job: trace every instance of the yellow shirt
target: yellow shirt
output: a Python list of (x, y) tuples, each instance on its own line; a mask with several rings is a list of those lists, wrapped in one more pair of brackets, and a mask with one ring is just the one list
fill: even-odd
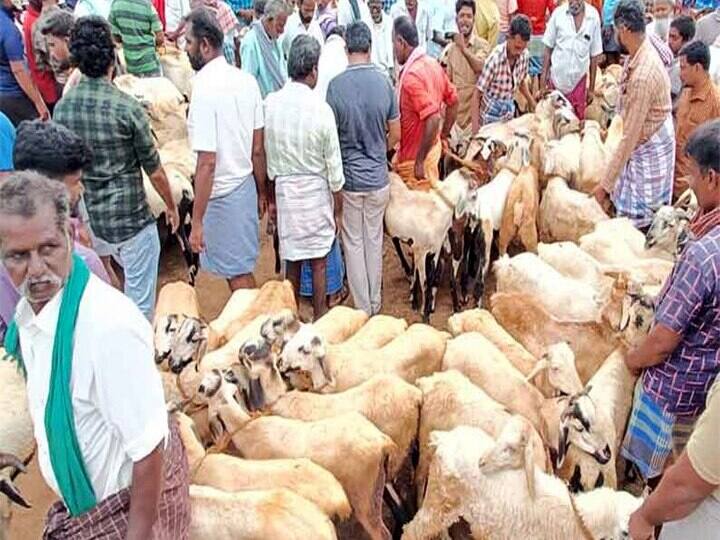
[(475, 0), (476, 7), (475, 24), (474, 29), (477, 36), (487, 41), (491, 50), (496, 46), (498, 40), (500, 13), (495, 0)]
[[(712, 386), (708, 395), (705, 412), (700, 417), (686, 447), (687, 454), (693, 468), (698, 475), (708, 483), (720, 486), (720, 380)], [(720, 487), (711, 495), (720, 502)]]

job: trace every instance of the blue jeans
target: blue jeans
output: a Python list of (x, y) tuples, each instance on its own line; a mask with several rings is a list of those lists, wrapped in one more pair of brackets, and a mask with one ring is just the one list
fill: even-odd
[(156, 222), (153, 222), (132, 237), (122, 242), (111, 244), (97, 237), (93, 238), (95, 250), (101, 256), (112, 256), (115, 261), (122, 266), (124, 273), (124, 294), (131, 299), (148, 319), (152, 319), (155, 304), (160, 252), (160, 245)]

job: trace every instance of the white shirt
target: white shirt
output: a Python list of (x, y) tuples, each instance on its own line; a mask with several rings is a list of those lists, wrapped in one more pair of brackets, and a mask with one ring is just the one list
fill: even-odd
[(223, 56), (219, 56), (204, 66), (195, 76), (193, 86), (193, 93), (189, 108), (188, 121), (188, 130), (192, 150), (196, 152), (216, 152), (216, 164), (211, 199), (229, 194), (253, 173), (252, 156), (253, 131), (264, 126), (262, 97), (256, 79), (251, 75), (229, 64)]
[(324, 37), (322, 31), (316, 18), (313, 18), (307, 28), (305, 26), (301, 20), (299, 12), (297, 10), (288, 17), (285, 27), (284, 32), (280, 38), (280, 43), (284, 54), (287, 59), (292, 42), (298, 35), (309, 35), (313, 37), (318, 41), (321, 46), (324, 42)]
[(75, 6), (73, 13), (74, 18), (77, 19), (84, 16), (96, 15), (100, 16), (106, 20), (108, 19), (111, 7), (112, 0), (79, 0)]
[[(129, 298), (91, 274), (81, 301), (75, 330), (71, 382), (72, 405), (77, 436), (86, 470), (98, 502), (131, 485), (133, 463), (145, 458), (168, 434), (168, 420), (160, 376), (154, 364), (153, 332), (150, 324)], [(21, 299), (17, 308), (17, 320), (22, 354), (27, 372), (27, 388), (28, 402), (38, 448), (38, 459), (42, 475), (50, 488), (61, 497), (50, 460), (44, 418), (50, 380), (52, 351), (62, 295), (61, 290), (36, 316), (26, 299)]]
[(329, 105), (316, 93), (303, 83), (288, 81), (282, 89), (268, 95), (265, 101), (265, 115), (266, 119), (265, 138), (268, 175), (271, 180), (281, 176), (308, 175), (319, 176), (326, 179), (331, 191), (335, 192), (341, 189), (344, 183), (344, 177), (335, 117)]
[[(350, 23), (355, 22), (352, 7), (349, 0), (339, 0), (337, 6), (337, 23), (338, 25), (347, 27)], [(366, 24), (370, 28), (372, 25), (372, 18), (369, 9), (365, 0), (357, 0), (360, 16), (360, 20)]]
[(184, 17), (190, 13), (191, 9), (189, 0), (165, 0), (165, 7), (166, 29), (169, 32), (174, 31), (178, 28)]
[(379, 67), (389, 74), (394, 66), (394, 55), (392, 43), (393, 21), (388, 15), (381, 11), (382, 19), (380, 23), (373, 22), (372, 26), (370, 27), (372, 40), (371, 51), (371, 61)]
[(547, 25), (543, 40), (544, 45), (552, 49), (550, 74), (553, 84), (558, 90), (567, 93), (572, 91), (584, 75), (588, 73), (590, 65), (590, 59), (602, 53), (601, 23), (599, 14), (595, 8), (586, 2), (584, 6), (585, 12), (580, 30), (576, 31), (574, 19), (566, 3), (554, 11)]
[(348, 62), (345, 46), (345, 41), (341, 36), (334, 34), (329, 37), (322, 49), (318, 64), (318, 80), (314, 92), (324, 101), (326, 97), (327, 89), (331, 80), (346, 69)]
[[(427, 44), (432, 38), (431, 14), (426, 4), (425, 0), (418, 0), (415, 23), (418, 34), (418, 46), (427, 48)], [(407, 16), (412, 19), (406, 6), (405, 0), (399, 0), (390, 8), (390, 16), (393, 21), (401, 16)]]

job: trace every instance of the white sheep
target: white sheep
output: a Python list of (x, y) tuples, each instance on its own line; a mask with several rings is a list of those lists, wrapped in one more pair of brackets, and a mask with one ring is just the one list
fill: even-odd
[(537, 170), (531, 166), (526, 166), (521, 168), (511, 185), (506, 201), (498, 237), (498, 250), (500, 255), (506, 254), (508, 246), (514, 241), (519, 241), (525, 251), (536, 251), (538, 239), (537, 222), (540, 196)]
[(598, 122), (591, 120), (586, 120), (583, 129), (579, 167), (579, 172), (572, 187), (584, 193), (592, 193), (593, 189), (597, 186), (601, 179), (607, 159), (605, 148), (601, 135), (600, 126)]
[(189, 491), (190, 495), (191, 517), (189, 539), (194, 540), (235, 540), (239, 538), (246, 540), (265, 540), (273, 538), (281, 538), (291, 540), (306, 540), (310, 538), (321, 540), (336, 540), (337, 536), (332, 522), (316, 505), (291, 491), (283, 488), (277, 489), (253, 491), (243, 491), (230, 493), (206, 486), (191, 485)]
[(605, 274), (601, 264), (576, 244), (569, 241), (546, 243), (538, 243), (538, 257), (566, 277), (584, 282), (590, 285), (598, 292), (604, 292), (612, 283), (612, 278)]
[[(350, 347), (361, 350), (369, 350), (382, 347), (400, 335), (407, 330), (408, 325), (405, 319), (388, 316), (380, 314), (370, 317), (364, 325), (354, 334), (337, 346)], [(334, 345), (329, 345), (330, 349)]]
[(562, 480), (538, 470), (533, 464), (527, 426), (522, 419), (516, 417), (507, 423), (497, 442), (478, 428), (462, 426), (450, 432), (433, 432), (430, 443), (436, 447), (431, 465), (426, 495), (421, 509), (404, 529), (403, 540), (432, 539), (462, 517), (469, 525), (473, 538), (561, 538), (616, 539), (627, 538), (630, 515), (640, 506), (641, 500), (627, 493), (604, 488), (577, 495), (571, 495)]
[(582, 235), (592, 232), (598, 222), (604, 221), (609, 219), (598, 203), (595, 198), (569, 188), (566, 180), (560, 177), (553, 177), (548, 182), (540, 203), (538, 216), (539, 238), (545, 242), (556, 241), (568, 241), (577, 242)]
[(341, 343), (349, 339), (367, 323), (369, 317), (367, 313), (362, 310), (350, 308), (345, 306), (336, 306), (328, 311), (328, 312), (313, 323), (316, 331), (322, 336), (326, 343), (331, 344), (336, 344)]
[(615, 115), (610, 123), (606, 137), (604, 142), (605, 146), (605, 156), (612, 156), (621, 142), (624, 132), (624, 122), (621, 115)]
[(217, 336), (210, 340), (208, 344), (208, 349), (212, 350), (217, 348), (223, 344), (221, 336), (227, 336), (227, 330), (230, 324), (241, 316), (255, 300), (259, 293), (259, 289), (239, 289), (233, 292), (220, 313), (217, 318), (209, 322), (209, 326), (211, 331), (211, 335)]
[(555, 141), (549, 141), (546, 145), (544, 159), (544, 172), (545, 177), (559, 176), (570, 182), (574, 182), (578, 176), (580, 168), (580, 160), (582, 147), (579, 133), (570, 133)]

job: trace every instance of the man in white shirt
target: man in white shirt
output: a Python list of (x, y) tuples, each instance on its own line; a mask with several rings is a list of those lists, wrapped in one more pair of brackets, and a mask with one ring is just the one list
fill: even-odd
[(371, 53), (371, 61), (387, 73), (393, 81), (394, 63), (394, 58), (392, 44), (392, 20), (388, 15), (384, 13), (382, 0), (369, 0), (369, 7), (373, 22), (372, 26), (370, 26), (372, 42)]
[[(572, 104), (578, 117), (584, 119), (586, 106), (591, 102), (593, 93), (586, 90), (594, 88), (597, 68), (602, 52), (601, 23), (599, 14), (595, 8), (582, 0), (569, 0), (554, 11), (548, 23), (543, 40), (545, 47), (543, 70), (541, 76), (541, 90), (545, 89), (548, 82), (565, 95)], [(589, 70), (589, 86), (587, 80)]]
[(263, 141), (263, 106), (260, 90), (255, 78), (227, 63), (222, 54), (223, 35), (216, 21), (209, 11), (201, 8), (190, 12), (186, 34), (186, 49), (192, 68), (198, 72), (195, 77), (188, 118), (188, 128), (192, 150), (198, 153), (195, 177), (195, 195), (190, 242), (193, 250), (200, 253), (201, 267), (227, 280), (231, 290), (255, 287), (254, 271), (259, 249), (259, 222), (266, 205), (265, 189), (266, 171)]
[(433, 0), (398, 0), (390, 9), (390, 16), (393, 21), (402, 16), (408, 16), (414, 23), (417, 30), (418, 38), (418, 47), (426, 48), (428, 43), (432, 38), (431, 14), (426, 3)]
[(328, 35), (325, 43), (322, 47), (318, 65), (318, 76), (317, 81), (313, 90), (324, 102), (330, 81), (337, 75), (343, 72), (346, 68), (348, 64), (348, 60), (346, 52), (346, 46), (343, 33), (345, 28), (339, 26), (332, 29)]
[(316, 4), (315, 0), (299, 0), (298, 4), (299, 8), (288, 17), (283, 34), (280, 39), (281, 45), (285, 58), (287, 58), (293, 40), (299, 35), (309, 35), (315, 38), (322, 45), (324, 42), (324, 36), (318, 21), (315, 17)]
[(675, 4), (674, 0), (654, 0), (652, 11), (653, 13), (653, 20), (646, 25), (646, 33), (650, 34), (654, 34), (662, 40), (667, 43), (670, 26), (673, 16)]
[(106, 540), (188, 539), (190, 518), (187, 458), (174, 421), (168, 422), (161, 381), (154, 363), (152, 327), (131, 300), (89, 272), (83, 260), (72, 253), (68, 192), (62, 184), (28, 171), (10, 174), (0, 185), (0, 259), (22, 296), (5, 338), (5, 348), (26, 375), (28, 406), (32, 420), (40, 470), (48, 486), (61, 498), (49, 509), (44, 536), (48, 540), (78, 540), (101, 537)]
[(338, 0), (337, 5), (337, 24), (341, 26), (345, 27), (354, 22), (361, 21), (370, 27), (372, 23), (372, 19), (370, 13), (366, 0)]

